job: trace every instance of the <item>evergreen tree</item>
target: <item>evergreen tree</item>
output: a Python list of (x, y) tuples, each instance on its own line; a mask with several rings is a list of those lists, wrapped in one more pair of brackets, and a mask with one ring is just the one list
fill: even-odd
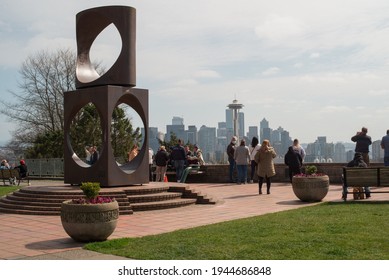
[[(99, 149), (102, 145), (102, 141), (103, 133), (101, 127), (100, 117), (96, 108), (91, 102), (81, 109), (74, 119), (71, 126), (70, 131), (71, 144), (74, 151), (81, 159), (83, 154), (84, 156), (86, 146), (95, 146)], [(112, 147), (114, 155), (118, 162), (124, 163), (127, 157), (127, 153), (134, 144), (139, 144), (143, 135), (140, 134), (140, 127), (134, 129), (130, 121), (127, 117), (124, 109), (117, 106), (114, 110), (112, 118), (110, 137)]]
[(46, 133), (42, 133), (37, 136), (31, 147), (27, 148), (26, 153), (27, 158), (63, 158), (63, 152), (64, 148), (63, 143), (63, 131), (59, 130), (54, 131), (47, 131)]
[(135, 144), (139, 146), (141, 141), (142, 136), (140, 132), (140, 128), (138, 126), (134, 131), (131, 121), (126, 117), (125, 110), (119, 107), (116, 107), (113, 112), (112, 118), (111, 131), (111, 144), (114, 151), (114, 156), (116, 157), (118, 162), (123, 163), (127, 160), (127, 154), (130, 150)]

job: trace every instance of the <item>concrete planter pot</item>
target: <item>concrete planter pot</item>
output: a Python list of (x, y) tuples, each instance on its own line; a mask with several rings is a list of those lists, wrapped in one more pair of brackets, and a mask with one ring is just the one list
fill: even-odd
[(329, 188), (329, 178), (326, 174), (321, 176), (310, 176), (304, 177), (296, 176), (292, 178), (292, 185), (294, 194), (302, 201), (307, 202), (316, 202), (320, 201), (327, 195)]
[(61, 209), (61, 221), (64, 229), (69, 236), (76, 241), (85, 242), (104, 241), (113, 233), (116, 227), (119, 216), (119, 206), (117, 200), (109, 203), (95, 204), (75, 204), (70, 200), (62, 202)]

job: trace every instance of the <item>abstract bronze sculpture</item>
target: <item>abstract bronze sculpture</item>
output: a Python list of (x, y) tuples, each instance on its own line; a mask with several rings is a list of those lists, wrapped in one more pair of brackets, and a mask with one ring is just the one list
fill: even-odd
[[(76, 16), (77, 48), (76, 91), (64, 92), (64, 123), (65, 139), (64, 162), (64, 179), (65, 183), (77, 185), (87, 181), (98, 182), (104, 187), (122, 186), (149, 183), (148, 162), (148, 90), (133, 88), (136, 84), (135, 50), (136, 12), (134, 8), (123, 6), (108, 6), (89, 9), (81, 12)], [(137, 157), (133, 160), (122, 165), (117, 164), (113, 154), (113, 150), (110, 143), (110, 135), (113, 109), (123, 103), (131, 107), (139, 114), (144, 126), (143, 144)], [(80, 110), (89, 103), (94, 104), (100, 116), (102, 133), (102, 146), (99, 150), (100, 155), (98, 161), (92, 165), (88, 164), (81, 160), (73, 150), (70, 139), (70, 128), (73, 119)], [(98, 35), (110, 24), (114, 25), (119, 32), (122, 42), (122, 48), (118, 58), (111, 68), (105, 74), (100, 76), (93, 67), (89, 57), (90, 48)]]

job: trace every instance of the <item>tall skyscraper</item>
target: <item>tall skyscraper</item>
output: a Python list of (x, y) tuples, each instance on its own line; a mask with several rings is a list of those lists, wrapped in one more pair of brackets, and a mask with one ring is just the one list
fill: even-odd
[(212, 127), (207, 127), (204, 125), (199, 129), (198, 134), (198, 143), (203, 153), (204, 160), (207, 162), (214, 162), (215, 160), (216, 135), (216, 128)]
[[(155, 153), (157, 152), (159, 147), (158, 134), (158, 128), (156, 127), (149, 127), (149, 146), (154, 152)], [(142, 135), (144, 132), (144, 128), (142, 128)]]
[(258, 127), (256, 126), (249, 126), (248, 129), (247, 138), (250, 140), (250, 144), (253, 137), (254, 137), (258, 138), (259, 141), (258, 130)]
[(238, 133), (237, 131), (239, 138), (239, 139), (243, 139), (245, 135), (245, 123), (244, 114), (243, 112), (239, 112), (238, 115)]
[(172, 125), (184, 125), (184, 119), (180, 117), (174, 116), (173, 115), (172, 121)]
[(184, 122), (183, 118), (177, 117), (173, 117), (172, 121), (172, 125), (167, 125), (166, 128), (166, 141), (170, 141), (171, 137), (172, 133), (173, 134), (178, 138), (184, 140), (185, 140), (185, 129)]
[(188, 126), (188, 130), (186, 132), (185, 142), (188, 142), (192, 144), (197, 144), (198, 142), (198, 136), (197, 127), (193, 125), (189, 125), (191, 126)]
[[(268, 129), (269, 129), (269, 123), (264, 117), (263, 119), (260, 123), (260, 144), (263, 140), (267, 139), (270, 140), (270, 133)], [(266, 129), (266, 135), (264, 135), (265, 131)]]
[(261, 131), (261, 139), (260, 143), (264, 142), (262, 141), (266, 139), (270, 141), (272, 132), (272, 129), (268, 127), (264, 128)]
[(371, 154), (372, 162), (383, 162), (384, 160), (384, 149), (382, 149), (380, 144), (381, 142), (381, 140), (377, 140), (372, 143), (371, 150), (372, 151)]
[(215, 148), (216, 154), (216, 162), (221, 163), (227, 162), (226, 161), (226, 148), (228, 145), (230, 137), (232, 137), (232, 131), (230, 136), (229, 134), (228, 136), (226, 126), (226, 122), (219, 122), (218, 124), (217, 133), (216, 138), (217, 136), (216, 146), (216, 150)]
[(334, 158), (334, 162), (340, 162), (345, 163), (347, 162), (346, 151), (345, 147), (342, 142), (341, 144), (339, 142), (335, 144), (335, 149)]

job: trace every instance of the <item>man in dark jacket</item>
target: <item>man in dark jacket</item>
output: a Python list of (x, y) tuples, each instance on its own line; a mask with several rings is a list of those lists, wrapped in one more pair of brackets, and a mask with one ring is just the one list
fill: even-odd
[(170, 156), (171, 160), (175, 163), (174, 164), (176, 171), (176, 179), (178, 183), (179, 181), (180, 183), (183, 172), (185, 164), (186, 156), (185, 150), (183, 146), (182, 145), (182, 141), (180, 138), (177, 145), (173, 147)]
[[(366, 127), (362, 127), (361, 132), (357, 132), (356, 135), (351, 138), (352, 142), (356, 142), (355, 153), (360, 153), (362, 156), (363, 160), (366, 165), (366, 167), (368, 167), (370, 162), (369, 157), (369, 147), (372, 143), (371, 137), (367, 135), (368, 130)], [(370, 188), (371, 187), (367, 186), (363, 189), (365, 189), (366, 198), (370, 198)]]
[(294, 175), (301, 173), (302, 161), (302, 157), (298, 151), (294, 150), (293, 146), (288, 147), (288, 151), (285, 155), (284, 159), (284, 163), (288, 166), (289, 170), (289, 174), (290, 182), (292, 182), (292, 179)]
[(371, 137), (367, 135), (368, 130), (366, 127), (362, 127), (361, 132), (357, 132), (356, 135), (351, 138), (352, 142), (356, 142), (355, 152), (357, 153), (361, 153), (364, 161), (369, 167), (369, 147), (372, 143)]
[(236, 147), (237, 137), (235, 136), (233, 136), (230, 143), (229, 144), (226, 151), (228, 156), (229, 166), (229, 179), (231, 183), (233, 183), (237, 180), (233, 178), (233, 175), (235, 167), (235, 162), (234, 155)]
[(24, 160), (20, 160), (20, 165), (19, 165), (14, 168), (19, 170), (20, 177), (23, 178), (27, 177), (28, 171), (27, 165), (26, 164)]

